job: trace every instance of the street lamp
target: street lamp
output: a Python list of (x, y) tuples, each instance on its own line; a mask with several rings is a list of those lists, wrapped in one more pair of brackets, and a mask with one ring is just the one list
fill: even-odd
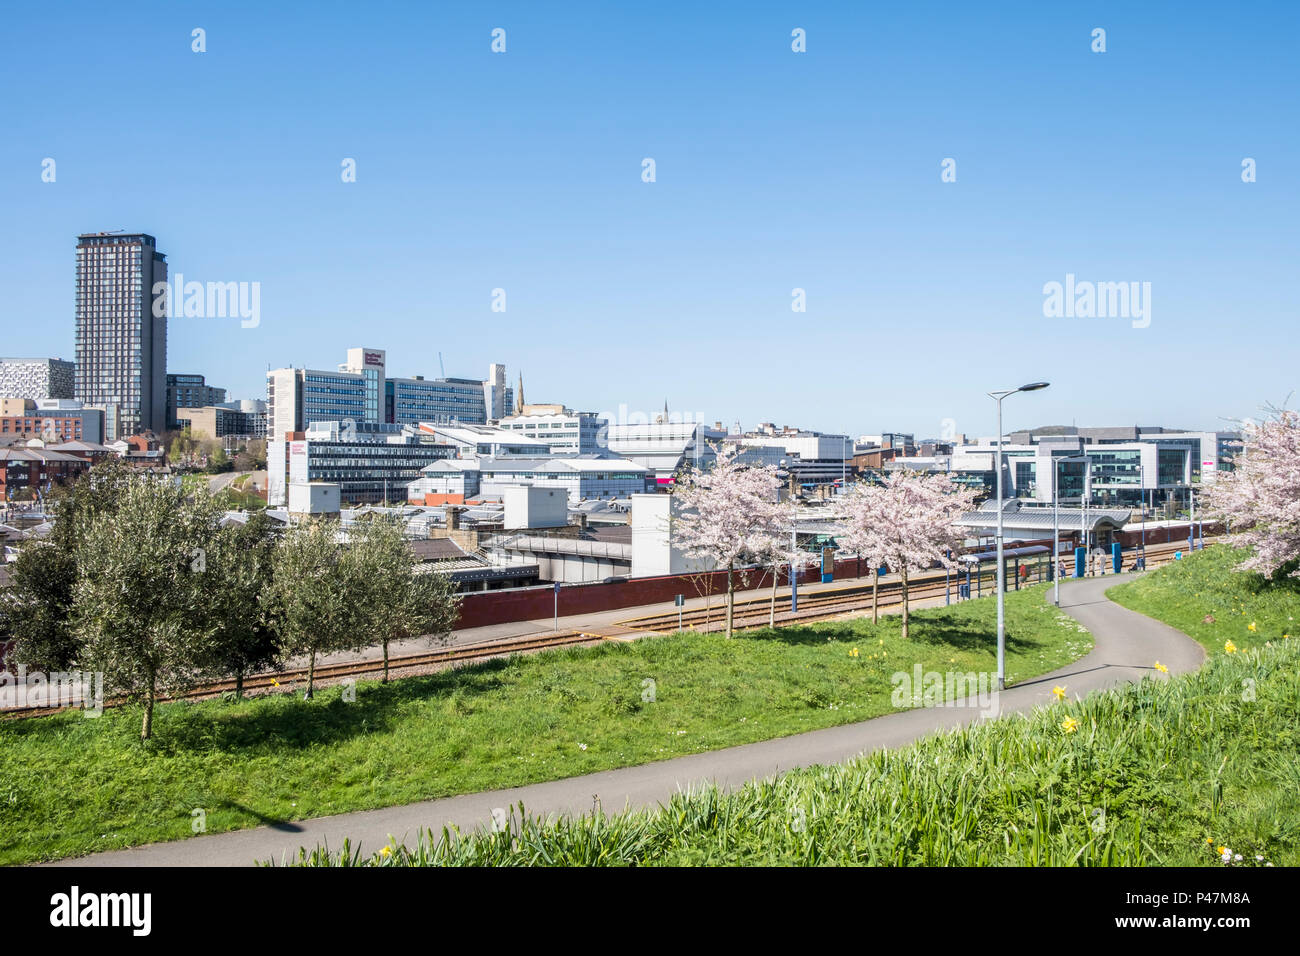
[(997, 450), (996, 473), (997, 511), (996, 531), (997, 585), (997, 681), (999, 691), (1005, 688), (1005, 619), (1004, 596), (1005, 579), (1003, 529), (1003, 486), (1002, 478), (1003, 456), (1002, 402), (1005, 397), (1020, 392), (1036, 391), (1048, 387), (1048, 382), (1034, 382), (1015, 389), (994, 391), (987, 394), (996, 401), (997, 413)]

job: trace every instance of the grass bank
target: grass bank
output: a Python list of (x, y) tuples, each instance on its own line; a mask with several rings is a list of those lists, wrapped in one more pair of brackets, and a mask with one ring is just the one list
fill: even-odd
[[(487, 662), (425, 677), (356, 685), (355, 702), (344, 702), (338, 688), (325, 689), (310, 703), (288, 693), (240, 702), (178, 702), (160, 706), (155, 713), (155, 741), (140, 744), (136, 708), (112, 709), (96, 720), (74, 713), (0, 723), (0, 864), (42, 860), (190, 836), (195, 809), (202, 810), (209, 833), (555, 779), (762, 740), (866, 719), (891, 711), (892, 674), (913, 669), (988, 673), (994, 669), (994, 602), (985, 599), (915, 612), (909, 642), (901, 639), (899, 618), (856, 619), (726, 637), (693, 633)], [(1092, 637), (1046, 603), (1041, 585), (1007, 595), (1008, 677), (1012, 682), (1049, 671), (1087, 653)]]
[(1162, 677), (930, 738), (894, 752), (879, 752), (842, 765), (791, 772), (726, 795), (713, 788), (675, 797), (659, 810), (541, 821), (518, 812), (500, 833), (422, 835), (414, 847), (389, 847), (366, 857), (346, 846), (336, 853), (320, 847), (298, 859), (305, 865), (939, 865), (1283, 866), (1300, 864), (1300, 765), (1295, 756), (1300, 744), (1300, 641), (1286, 639), (1253, 650), (1214, 654), (1200, 671), (1170, 679)]
[(1119, 604), (1169, 624), (1200, 642), (1210, 654), (1223, 652), (1228, 641), (1241, 650), (1260, 647), (1300, 633), (1300, 579), (1270, 580), (1257, 573), (1232, 570), (1246, 557), (1246, 552), (1220, 544), (1201, 551), (1192, 552), (1154, 573), (1109, 589), (1106, 595)]

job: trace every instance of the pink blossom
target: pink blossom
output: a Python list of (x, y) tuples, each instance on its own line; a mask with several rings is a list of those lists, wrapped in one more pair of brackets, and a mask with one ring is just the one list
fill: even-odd
[[(1227, 523), (1232, 545), (1253, 549), (1253, 553), (1238, 566), (1238, 570), (1253, 570), (1272, 576), (1300, 556), (1300, 413), (1286, 410), (1277, 413), (1273, 419), (1248, 430), (1245, 436), (1245, 446), (1232, 472), (1218, 474), (1213, 484), (1207, 486), (1204, 501), (1207, 511)], [(1300, 576), (1300, 567), (1289, 570), (1289, 576)]]

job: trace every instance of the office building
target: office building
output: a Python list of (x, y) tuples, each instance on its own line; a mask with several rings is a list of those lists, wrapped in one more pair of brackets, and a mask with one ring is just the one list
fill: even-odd
[(75, 388), (75, 366), (73, 362), (55, 358), (0, 358), (0, 397), (8, 397), (34, 400), (46, 398), (73, 399)]
[(670, 487), (679, 471), (695, 467), (709, 467), (715, 458), (715, 446), (727, 437), (719, 425), (710, 427), (702, 423), (658, 421), (639, 423), (611, 423), (605, 429), (604, 448), (610, 453), (624, 458), (647, 469), (655, 486)]
[(226, 401), (226, 390), (222, 388), (207, 386), (205, 382), (205, 376), (200, 374), (168, 373), (166, 377), (167, 391), (167, 413), (168, 429), (178, 428), (180, 420), (187, 417), (183, 410), (196, 409), (219, 405)]
[(82, 403), (67, 399), (43, 399), (36, 401), (25, 399), (0, 399), (0, 437), (38, 438), (48, 442), (83, 441), (97, 445), (104, 440), (104, 414), (102, 410), (83, 407)]
[(407, 501), (422, 504), (458, 504), (478, 497), (503, 498), (510, 487), (523, 486), (564, 489), (571, 504), (590, 499), (624, 498), (645, 492), (651, 475), (648, 469), (623, 459), (594, 456), (578, 456), (559, 458), (531, 458), (506, 456), (500, 458), (484, 457), (436, 461), (427, 466), (418, 479), (408, 486)]
[(188, 427), (192, 437), (255, 439), (265, 437), (265, 410), (251, 412), (223, 406), (210, 406), (205, 408), (182, 410), (178, 423), (182, 427)]
[(421, 377), (388, 379), (386, 395), (387, 421), (396, 424), (416, 424), (422, 422), (485, 424), (488, 418), (485, 406), (487, 387), (481, 380), (458, 378), (425, 379)]
[(166, 342), (167, 324), (165, 300), (155, 301), (154, 287), (165, 287), (168, 272), (165, 256), (157, 250), (155, 237), (144, 234), (95, 233), (79, 235), (76, 250), (75, 351), (75, 398), (91, 406), (104, 406), (111, 439), (151, 430), (159, 434), (166, 429)]
[[(288, 432), (301, 431), (316, 421), (344, 421), (414, 425), (423, 422), (484, 424), (488, 421), (488, 398), (491, 393), (490, 382), (465, 378), (388, 377), (385, 350), (357, 347), (347, 350), (347, 360), (332, 371), (285, 367), (267, 372), (267, 435), (281, 438)], [(505, 389), (501, 401), (508, 399), (511, 390)], [(499, 366), (491, 366), (489, 375), (495, 375)]]
[(436, 444), (402, 425), (348, 421), (315, 422), (302, 432), (290, 433), (289, 439), (268, 440), (268, 504), (281, 507), (286, 503), (291, 485), (321, 482), (338, 484), (343, 503), (359, 504), (404, 500), (406, 485), (420, 477), (423, 469), (432, 462), (453, 456), (456, 450), (450, 445)]
[(531, 404), (523, 407), (519, 413), (505, 417), (499, 423), (500, 429), (522, 433), (520, 437), (548, 445), (550, 454), (557, 455), (597, 454), (602, 451), (601, 438), (608, 421), (591, 412), (576, 412), (560, 404)]
[(550, 454), (549, 445), (544, 442), (510, 430), (483, 425), (447, 425), (436, 423), (420, 423), (419, 431), (437, 443), (453, 445), (457, 456), (462, 458), (485, 457), (544, 457)]
[(514, 405), (514, 390), (506, 386), (506, 370), (503, 364), (492, 363), (489, 367), (489, 377), (483, 384), (486, 417), (489, 422), (495, 422), (512, 413)]
[(854, 452), (854, 442), (847, 436), (787, 428), (775, 430), (769, 425), (733, 439), (742, 447), (779, 449), (784, 452), (784, 462), (777, 462), (793, 474), (797, 483), (805, 485), (837, 483), (849, 476)]

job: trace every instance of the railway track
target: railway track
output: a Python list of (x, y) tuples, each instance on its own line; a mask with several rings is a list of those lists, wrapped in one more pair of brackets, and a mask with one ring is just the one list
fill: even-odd
[[(390, 673), (413, 668), (453, 664), (521, 653), (599, 642), (606, 639), (600, 634), (582, 631), (567, 631), (561, 633), (514, 640), (486, 642), (390, 657), (389, 664)], [(307, 681), (307, 667), (299, 667), (248, 676), (243, 683), (244, 693), (280, 689), (290, 690)], [(341, 679), (383, 672), (383, 659), (366, 659), (316, 666), (314, 676), (315, 683), (324, 684)], [(230, 679), (200, 684), (180, 694), (159, 697), (158, 702), (187, 699), (194, 700), (212, 698), (236, 690), (236, 681)], [(0, 718), (18, 718), (51, 714), (74, 708), (69, 707), (31, 706), (1, 709)], [(109, 698), (103, 703), (107, 707), (119, 706), (127, 701), (123, 698)]]
[[(809, 623), (869, 609), (873, 604), (870, 584), (854, 584), (845, 587), (812, 592), (800, 596), (797, 613), (789, 611), (789, 597), (778, 598), (775, 624)], [(909, 603), (951, 593), (955, 599), (959, 584), (965, 581), (965, 574), (954, 573), (946, 580), (942, 573), (927, 572), (913, 577), (909, 584)], [(748, 597), (736, 602), (732, 627), (739, 629), (768, 626), (771, 615), (769, 597)], [(680, 618), (682, 629), (710, 631), (725, 628), (725, 594), (720, 594), (721, 602), (716, 607), (683, 611)], [(672, 611), (619, 621), (620, 625), (638, 630), (661, 631), (678, 629), (678, 613)], [(1150, 570), (1173, 561), (1175, 553), (1185, 548), (1180, 543), (1146, 547), (1146, 568)], [(880, 611), (896, 608), (902, 604), (901, 582), (888, 580), (879, 585), (878, 604)], [(993, 567), (983, 570), (983, 594), (991, 594), (995, 588)]]
[[(446, 665), (603, 641), (610, 638), (595, 631), (570, 631), (504, 641), (492, 641), (389, 657), (390, 673), (422, 667)], [(788, 610), (788, 598), (777, 600), (776, 626), (816, 622), (872, 608), (871, 585), (856, 584), (801, 595), (797, 613)], [(307, 667), (299, 667), (247, 676), (242, 684), (245, 692), (271, 691), (278, 688), (293, 689), (307, 680)], [(322, 683), (383, 672), (383, 659), (365, 659), (316, 666), (314, 680)], [(943, 575), (931, 573), (915, 576), (909, 584), (909, 602), (939, 597), (949, 588), (954, 596), (965, 575), (952, 574), (946, 583)], [(769, 626), (770, 598), (755, 596), (736, 601), (733, 628), (746, 629)], [(682, 628), (709, 632), (725, 628), (725, 602), (714, 608), (683, 611)], [(677, 612), (666, 612), (619, 621), (616, 626), (642, 632), (666, 632), (678, 630)], [(213, 698), (236, 689), (234, 679), (200, 684), (179, 695), (160, 697), (158, 701)], [(1164, 544), (1146, 548), (1147, 570), (1168, 564), (1183, 547), (1179, 544)], [(71, 708), (39, 706), (0, 709), (0, 719), (13, 719), (57, 713)], [(901, 583), (893, 581), (880, 583), (878, 598), (881, 611), (901, 605)], [(104, 706), (119, 706), (126, 700), (111, 697)]]

